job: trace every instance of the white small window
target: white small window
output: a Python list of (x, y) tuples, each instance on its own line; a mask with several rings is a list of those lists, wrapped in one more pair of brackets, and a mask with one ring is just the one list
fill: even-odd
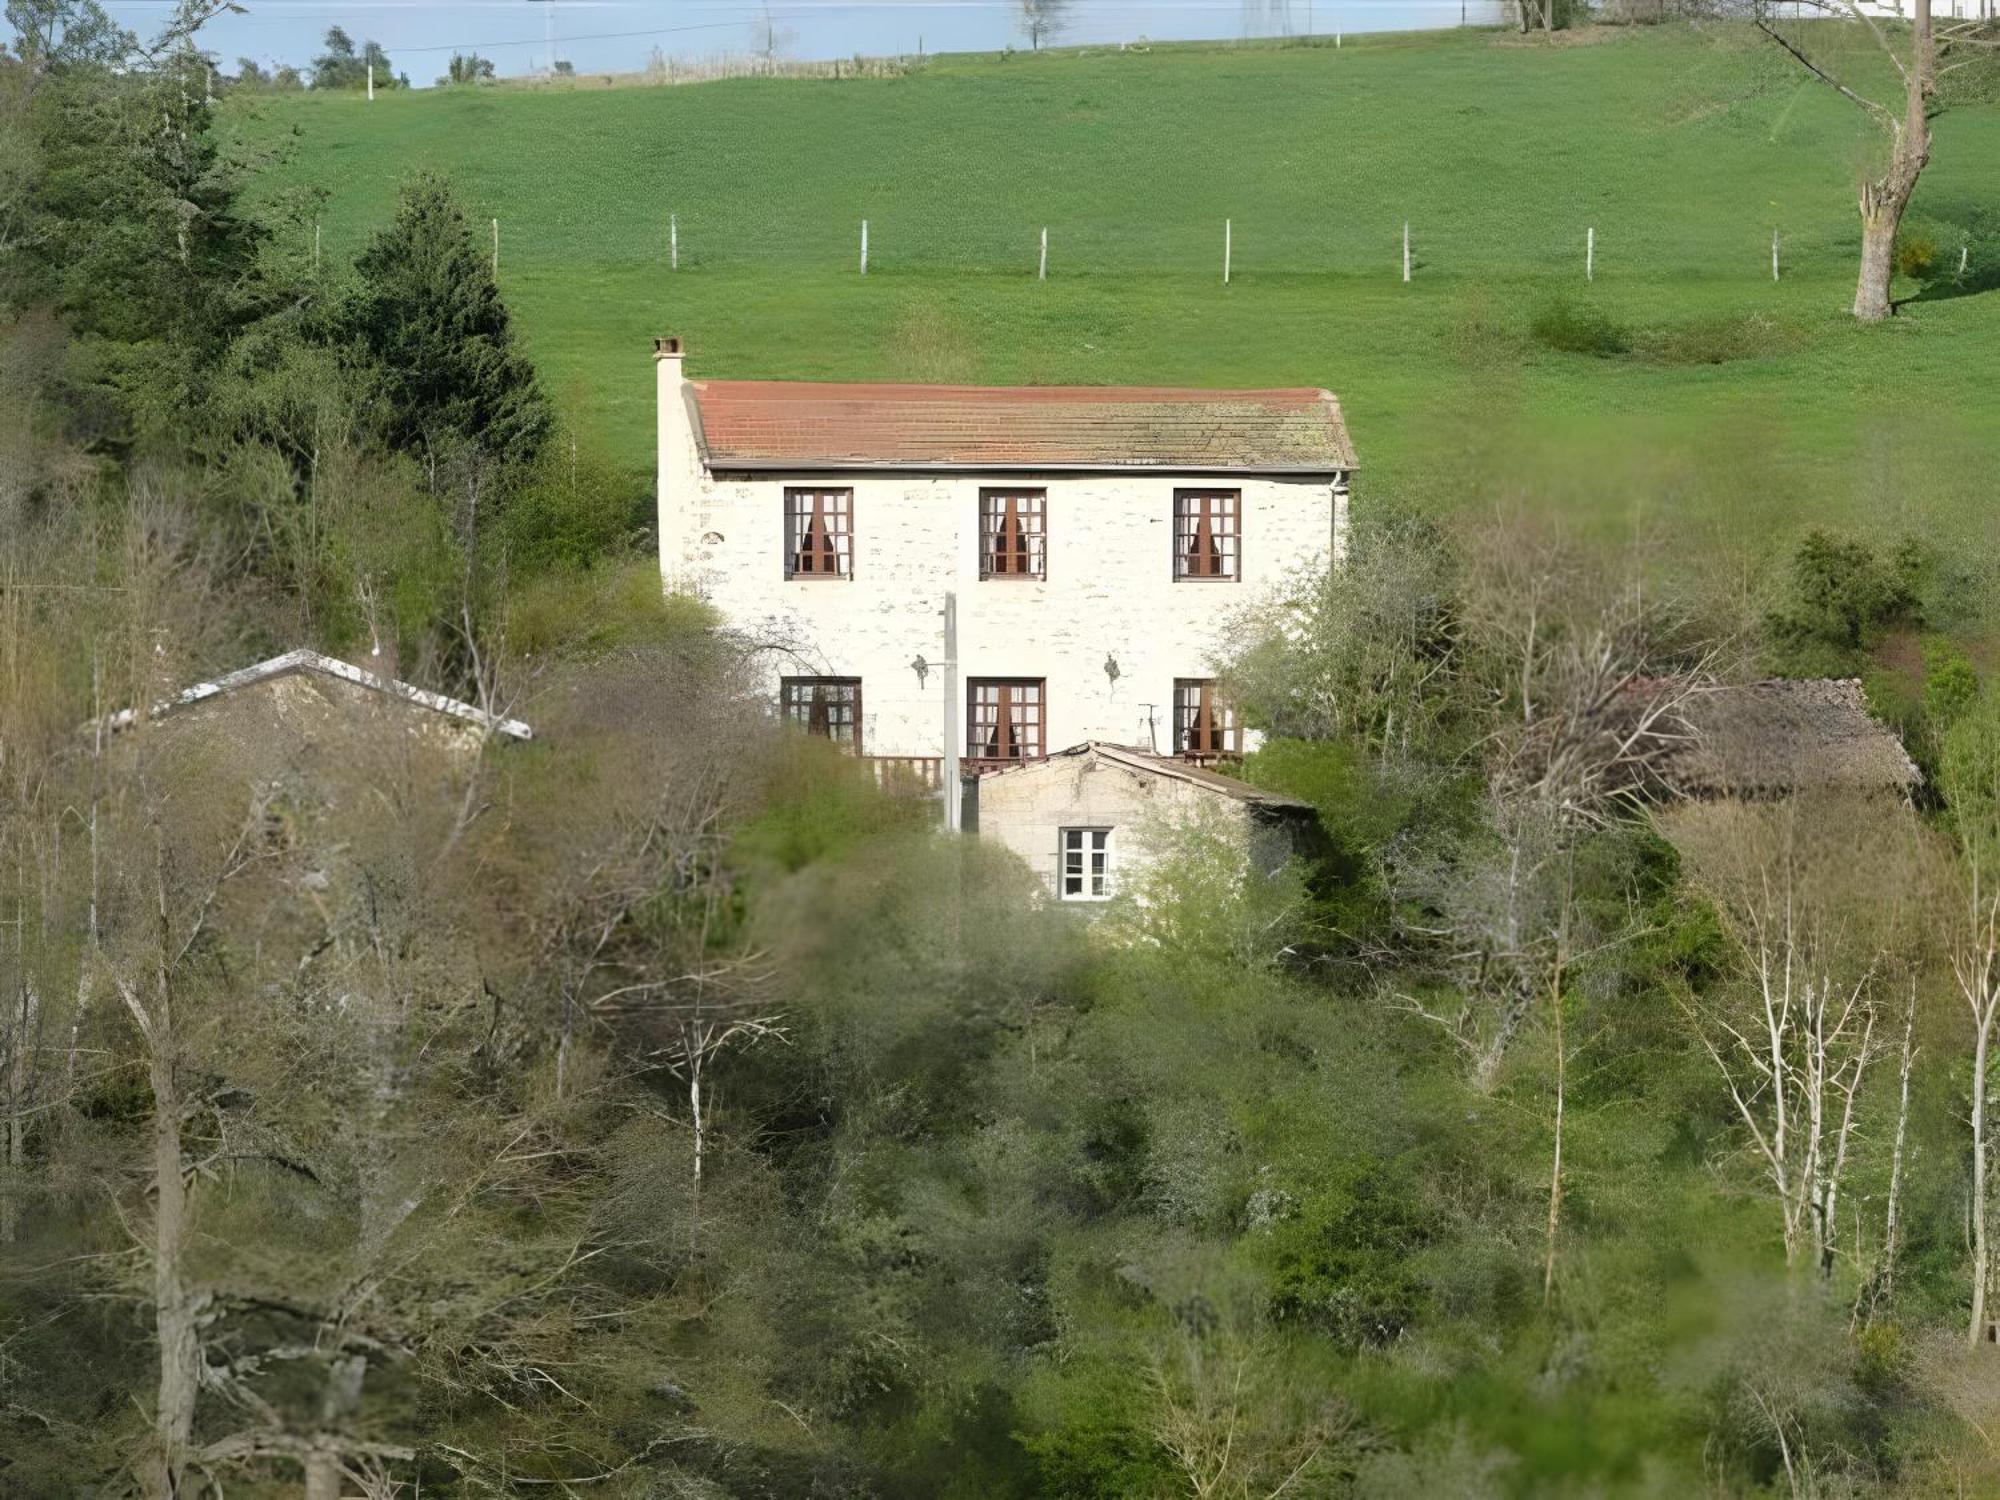
[(1106, 828), (1064, 828), (1061, 832), (1059, 887), (1060, 898), (1067, 901), (1098, 901), (1110, 899), (1111, 891), (1111, 830)]

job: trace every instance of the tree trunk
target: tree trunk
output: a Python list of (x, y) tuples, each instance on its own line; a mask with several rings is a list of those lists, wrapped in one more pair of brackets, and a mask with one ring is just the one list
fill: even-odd
[(1977, 1026), (1973, 1064), (1970, 1120), (1973, 1152), (1972, 1198), (1971, 1207), (1973, 1251), (1969, 1344), (1977, 1345), (1984, 1336), (1986, 1317), (1985, 1301), (1990, 1274), (1987, 1197), (1987, 1147), (1985, 1139), (1985, 1110), (1987, 1066), (1993, 1016), (1990, 1009)]
[[(187, 1195), (183, 1171), (181, 1103), (168, 1033), (154, 1038), (149, 1069), (153, 1094), (153, 1173), (155, 1197), (154, 1294), (159, 1366), (152, 1444), (140, 1477), (148, 1500), (176, 1500), (192, 1434), (199, 1381), (198, 1303), (184, 1284), (180, 1266), (187, 1231)], [(160, 1013), (154, 1019), (164, 1033), (167, 1017)]]
[(1907, 75), (1903, 118), (1894, 127), (1889, 166), (1881, 177), (1861, 183), (1858, 198), (1863, 234), (1862, 256), (1852, 315), (1865, 322), (1883, 321), (1894, 310), (1890, 295), (1896, 241), (1901, 222), (1929, 155), (1931, 140), (1926, 108), (1935, 84), (1936, 63), (1930, 0), (1916, 0), (1913, 19), (1912, 60)]
[(182, 1257), (188, 1238), (188, 1194), (183, 1169), (183, 1101), (180, 1094), (171, 979), (171, 954), (164, 838), (155, 809), (152, 829), (157, 932), (152, 1007), (144, 1019), (152, 1102), (152, 1173), (155, 1202), (153, 1277), (159, 1372), (151, 1441), (138, 1477), (147, 1500), (178, 1500), (193, 1432), (201, 1362), (199, 1319), (203, 1301), (188, 1289), (182, 1271)]

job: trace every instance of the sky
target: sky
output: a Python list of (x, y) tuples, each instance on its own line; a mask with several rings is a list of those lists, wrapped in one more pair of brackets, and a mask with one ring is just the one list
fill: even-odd
[[(341, 25), (356, 42), (380, 41), (397, 69), (422, 87), (441, 76), (453, 51), (475, 51), (494, 60), (500, 76), (519, 76), (548, 68), (552, 28), (555, 54), (581, 72), (640, 71), (654, 46), (676, 59), (695, 60), (755, 51), (768, 7), (759, 0), (357, 0), (243, 0), (247, 14), (221, 16), (203, 30), (203, 45), (232, 69), (244, 55), (267, 67), (288, 62), (304, 69), (330, 26)], [(1063, 45), (1366, 31), (1426, 28), (1497, 20), (1499, 0), (1074, 0)], [(785, 56), (798, 59), (1024, 47), (1017, 0), (769, 0), (768, 12)], [(144, 36), (157, 32), (171, 9), (171, 0), (113, 0), (105, 6), (120, 23)]]

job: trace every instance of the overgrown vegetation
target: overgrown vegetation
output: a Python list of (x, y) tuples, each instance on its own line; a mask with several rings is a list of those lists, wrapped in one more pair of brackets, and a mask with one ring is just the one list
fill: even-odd
[[(1995, 1489), (1987, 1056), (2000, 1006), (2000, 698), (1975, 649), (1987, 564), (1919, 525), (1912, 542), (1813, 531), (1755, 584), (1566, 533), (1540, 513), (1360, 504), (1342, 572), (1305, 575), (1231, 619), (1224, 680), (1264, 740), (1244, 774), (1314, 805), (1325, 839), (1275, 879), (1253, 878), (1200, 820), (1160, 832), (1172, 854), (1086, 929), (1036, 905), (1032, 874), (977, 840), (949, 839), (832, 747), (771, 725), (733, 643), (633, 550), (645, 501), (526, 361), (472, 218), (447, 178), (413, 179), (351, 267), (303, 253), (311, 202), (251, 211), (192, 78), (194, 10), (144, 56), (88, 6), (63, 4), (1, 70), (5, 302), (0, 413), (0, 1490), (37, 1494), (821, 1497), (1933, 1496)], [(1659, 774), (1700, 692), (1769, 669), (1900, 680), (1930, 780), (1923, 810), (1863, 793), (1662, 809)], [(532, 719), (532, 744), (402, 734), (375, 716), (244, 697), (178, 715), (143, 711), (194, 678), (294, 643), (390, 650), (408, 677)], [(900, 337), (961, 363), (950, 305), (927, 302)]]

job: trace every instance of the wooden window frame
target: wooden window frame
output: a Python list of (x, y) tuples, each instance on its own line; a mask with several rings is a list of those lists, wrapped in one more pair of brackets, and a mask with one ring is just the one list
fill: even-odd
[[(969, 678), (966, 684), (966, 754), (969, 759), (992, 765), (1020, 763), (1046, 758), (1046, 678)], [(989, 730), (995, 747), (1002, 742), (1002, 725), (1016, 742), (1014, 754), (987, 754)], [(981, 697), (991, 692), (990, 701)]]
[(979, 492), (980, 579), (985, 580), (1045, 580), (1047, 575), (1047, 492), (1045, 488), (982, 487)]
[(854, 575), (853, 540), (853, 491), (851, 487), (787, 487), (784, 491), (784, 562), (786, 578), (807, 581), (851, 579)]
[(1220, 697), (1215, 679), (1175, 678), (1174, 683), (1174, 754), (1191, 759), (1204, 759), (1240, 754), (1242, 749), (1242, 727), (1232, 706)]
[(1176, 488), (1173, 495), (1173, 577), (1175, 581), (1234, 582), (1242, 578), (1241, 533), (1241, 490), (1237, 489)]
[[(780, 688), (781, 717), (806, 733), (826, 738), (837, 744), (846, 744), (858, 755), (863, 751), (863, 691), (861, 677), (821, 676), (781, 677)], [(844, 702), (826, 696), (829, 690), (850, 690)], [(849, 722), (839, 733), (834, 729), (842, 712)]]
[(1106, 826), (1064, 826), (1058, 832), (1056, 895), (1060, 901), (1084, 903), (1109, 901), (1113, 896), (1115, 830)]

